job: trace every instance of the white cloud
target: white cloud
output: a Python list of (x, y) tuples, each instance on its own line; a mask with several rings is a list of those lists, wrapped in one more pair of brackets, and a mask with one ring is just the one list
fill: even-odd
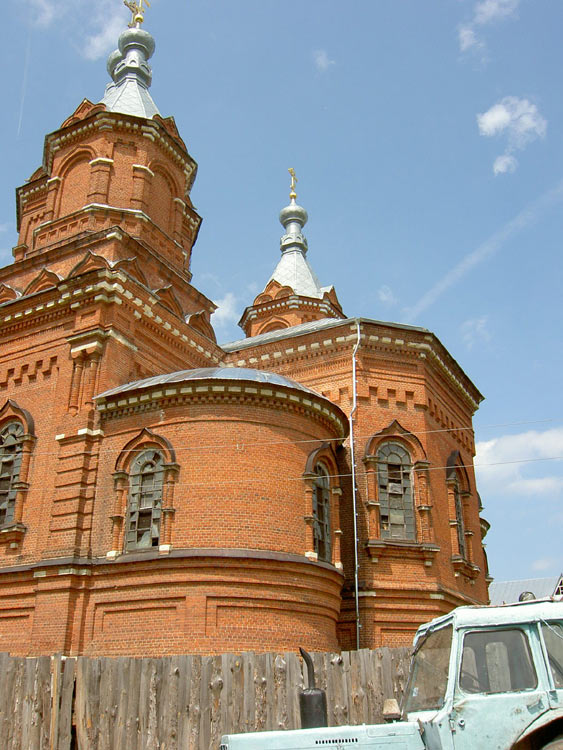
[[(472, 20), (458, 28), (458, 39), (461, 52), (474, 51), (478, 50), (482, 51), (486, 48), (483, 41), (479, 39), (475, 31), (476, 27), (484, 27), (491, 23), (503, 20), (515, 14), (519, 4), (519, 0), (479, 0), (474, 7)], [(481, 62), (485, 62), (484, 55)]]
[(47, 27), (54, 21), (57, 11), (55, 0), (26, 0), (28, 6), (30, 6), (31, 19), (33, 24), (43, 28)]
[[(120, 0), (97, 0), (95, 4), (86, 0), (22, 0), (29, 9), (31, 23), (44, 28), (53, 24), (63, 22), (69, 28), (68, 37), (79, 41), (78, 50), (86, 59), (93, 60), (99, 59), (116, 47), (118, 36), (125, 29), (130, 18), (130, 13)], [(92, 34), (87, 35), (87, 30), (94, 30)]]
[(391, 288), (386, 285), (384, 285), (379, 288), (377, 292), (377, 296), (380, 302), (387, 305), (393, 305), (397, 303), (397, 300)]
[(528, 144), (538, 138), (544, 137), (547, 129), (547, 121), (540, 113), (536, 105), (528, 100), (512, 96), (506, 96), (484, 113), (480, 113), (476, 115), (479, 132), (482, 136), (491, 137), (503, 134), (507, 135), (507, 146), (504, 154), (496, 158), (493, 167), (494, 175), (510, 172), (514, 172), (517, 166), (517, 161), (512, 154), (513, 151), (522, 149)]
[(215, 300), (213, 302), (217, 305), (217, 309), (212, 315), (212, 324), (215, 326), (222, 327), (237, 323), (240, 316), (240, 311), (238, 307), (238, 301), (236, 296), (231, 292), (227, 292), (223, 298)]
[(554, 205), (563, 200), (563, 180), (553, 188), (547, 191), (508, 222), (479, 246), (463, 258), (428, 290), (422, 296), (414, 306), (403, 310), (406, 322), (411, 322), (417, 318), (419, 314), (435, 303), (443, 293), (458, 282), (477, 265), (492, 256), (506, 244), (508, 240), (536, 222), (539, 218)]
[(101, 20), (101, 28), (97, 33), (88, 37), (83, 48), (83, 54), (86, 59), (92, 60), (96, 60), (106, 55), (116, 47), (118, 38), (120, 34), (124, 29), (126, 25), (126, 18), (118, 5), (112, 13), (103, 14), (103, 20)]
[(458, 27), (459, 44), (461, 52), (465, 52), (475, 47), (484, 47), (483, 43), (478, 39), (473, 28), (470, 25)]
[[(561, 466), (563, 454), (563, 426), (542, 431), (529, 431), (512, 435), (505, 435), (486, 441), (477, 441), (476, 448), (475, 466), (479, 484), (497, 493), (522, 495), (554, 497), (563, 494), (563, 475), (554, 474), (554, 468)], [(531, 472), (536, 473), (534, 477), (527, 476)]]
[(327, 71), (331, 66), (335, 65), (335, 61), (329, 58), (328, 53), (322, 49), (318, 49), (313, 52), (313, 60), (315, 67), (319, 72), (323, 73)]
[(493, 171), (495, 175), (507, 173), (512, 173), (516, 170), (518, 163), (516, 159), (513, 155), (509, 154), (504, 154), (497, 157), (493, 164)]
[(462, 338), (468, 349), (472, 349), (475, 344), (482, 343), (488, 343), (491, 339), (491, 334), (488, 327), (488, 320), (487, 316), (482, 316), (478, 318), (470, 319), (463, 322), (461, 326), (461, 332)]
[(474, 11), (474, 22), (479, 25), (485, 25), (489, 23), (503, 19), (513, 14), (517, 9), (519, 4), (519, 0), (481, 0), (476, 5)]
[(516, 147), (521, 148), (534, 139), (545, 136), (547, 125), (546, 121), (539, 112), (536, 105), (527, 100), (512, 96), (507, 96), (484, 113), (476, 115), (480, 134), (489, 137), (499, 134), (506, 130), (512, 145)]

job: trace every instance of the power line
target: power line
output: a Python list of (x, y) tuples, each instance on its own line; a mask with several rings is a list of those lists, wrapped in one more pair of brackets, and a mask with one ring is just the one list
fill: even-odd
[[(186, 445), (185, 441), (181, 447), (174, 447), (175, 453), (191, 451), (223, 450), (233, 448), (240, 451), (253, 448), (284, 445), (300, 445), (344, 442), (342, 438), (323, 437), (298, 440), (284, 440), (247, 442), (215, 443)], [(443, 433), (454, 433), (464, 431), (474, 431), (474, 427), (452, 427), (428, 430), (406, 431), (405, 435), (419, 436)], [(553, 418), (539, 420), (510, 422), (482, 426), (480, 429), (495, 429), (507, 427), (541, 424), (555, 422)], [(123, 453), (125, 447), (120, 448), (102, 448), (97, 452), (98, 456)], [(60, 456), (60, 451), (33, 451), (32, 456)], [(358, 434), (355, 439), (368, 439), (380, 433)], [(131, 453), (142, 452), (148, 447), (138, 447), (127, 452)], [(386, 435), (385, 439), (390, 439), (403, 436), (399, 433)], [(66, 438), (79, 438), (81, 435), (67, 435)], [(178, 422), (172, 422), (165, 426), (176, 426)], [(202, 424), (202, 422), (191, 422), (192, 425)], [(84, 435), (85, 440), (90, 436)]]
[[(457, 464), (453, 466), (435, 466), (425, 467), (424, 471), (436, 471), (450, 469), (465, 469), (480, 468), (491, 466), (507, 465), (538, 462), (543, 461), (552, 461), (563, 460), (563, 455), (550, 457), (521, 459), (510, 461), (493, 462), (485, 464), (480, 464), (476, 466), (472, 464)], [(213, 482), (173, 482), (174, 487), (211, 487), (224, 486), (234, 484), (243, 486), (240, 479), (233, 479), (229, 480), (213, 480)], [(303, 481), (303, 475), (291, 477), (269, 472), (256, 477), (245, 477), (244, 484), (262, 482), (266, 480)], [(345, 473), (327, 474), (329, 479), (334, 479), (351, 478), (352, 472), (343, 472)], [(60, 488), (66, 490), (70, 487), (78, 487), (83, 488), (95, 486), (81, 483), (74, 485), (66, 485)], [(368, 476), (368, 472), (364, 470), (356, 471), (356, 477), (360, 476), (364, 478)]]

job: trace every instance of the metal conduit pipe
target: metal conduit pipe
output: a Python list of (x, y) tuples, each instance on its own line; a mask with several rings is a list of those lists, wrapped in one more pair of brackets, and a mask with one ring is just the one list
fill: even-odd
[(360, 631), (361, 625), (360, 621), (359, 600), (359, 549), (358, 526), (357, 503), (356, 468), (355, 457), (354, 434), (354, 418), (357, 407), (356, 359), (361, 339), (361, 323), (359, 318), (356, 319), (357, 327), (357, 339), (352, 356), (352, 374), (353, 396), (352, 409), (350, 413), (349, 421), (350, 446), (353, 510), (354, 554), (354, 589), (355, 609), (356, 631), (356, 649), (360, 649)]

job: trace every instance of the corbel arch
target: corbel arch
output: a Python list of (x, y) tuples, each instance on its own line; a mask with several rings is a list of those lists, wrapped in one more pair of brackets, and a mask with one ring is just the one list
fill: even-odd
[(153, 161), (149, 166), (152, 173), (150, 188), (150, 199), (148, 203), (148, 211), (151, 218), (157, 226), (161, 228), (165, 233), (170, 234), (174, 233), (175, 223), (175, 206), (174, 199), (179, 197), (182, 192), (176, 180), (168, 167), (160, 161)]
[(18, 290), (4, 283), (0, 283), (0, 304), (12, 301), (16, 299), (21, 296), (21, 292)]
[(158, 435), (148, 428), (144, 428), (126, 444), (119, 454), (116, 461), (115, 468), (115, 472), (127, 471), (130, 463), (141, 450), (153, 448), (162, 451), (165, 457), (165, 462), (169, 464), (176, 464), (176, 456), (175, 451), (170, 441), (163, 436)]
[(107, 260), (107, 259), (88, 250), (79, 262), (72, 268), (67, 277), (69, 279), (94, 270), (104, 270), (112, 268)]
[(174, 502), (174, 490), (180, 468), (176, 462), (176, 453), (170, 441), (165, 437), (145, 428), (130, 440), (121, 451), (116, 461), (114, 475), (114, 509), (111, 517), (112, 525), (111, 549), (106, 555), (111, 559), (124, 552), (158, 547), (160, 552), (169, 552), (171, 548), (172, 524), (175, 511)]
[(258, 330), (257, 335), (258, 335), (284, 329), (289, 328), (287, 321), (282, 318), (277, 317), (273, 319), (269, 319), (263, 327)]
[(26, 296), (49, 289), (57, 287), (62, 279), (58, 274), (44, 267), (39, 273), (28, 285), (23, 292), (23, 296)]
[(449, 454), (446, 464), (446, 482), (451, 481), (455, 479), (459, 482), (461, 491), (467, 493), (471, 493), (471, 483), (467, 469), (462, 460), (461, 455), (459, 450), (454, 450)]
[(380, 431), (371, 435), (366, 444), (365, 455), (365, 460), (371, 457), (375, 457), (380, 444), (387, 441), (393, 441), (397, 442), (405, 447), (411, 456), (413, 464), (420, 461), (427, 461), (426, 453), (420, 441), (415, 435), (404, 428), (397, 420), (393, 420), (387, 427)]
[(310, 559), (332, 563), (337, 569), (342, 569), (341, 552), (340, 499), (342, 492), (340, 487), (338, 463), (334, 449), (331, 443), (326, 442), (316, 448), (308, 455), (303, 476), (305, 488), (305, 556)]
[(8, 398), (0, 409), (0, 428), (3, 423), (11, 419), (16, 419), (20, 421), (24, 427), (25, 433), (35, 439), (35, 427), (33, 418), (29, 411), (21, 407), (14, 401)]

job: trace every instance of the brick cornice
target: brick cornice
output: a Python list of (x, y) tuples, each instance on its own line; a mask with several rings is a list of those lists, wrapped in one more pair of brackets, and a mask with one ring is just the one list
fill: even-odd
[(157, 333), (167, 341), (178, 347), (189, 347), (196, 351), (203, 361), (213, 365), (220, 362), (222, 351), (217, 345), (158, 304), (159, 300), (138, 282), (121, 271), (113, 271), (109, 269), (96, 269), (81, 276), (61, 282), (58, 286), (27, 297), (22, 297), (0, 305), (0, 336), (35, 327), (39, 324), (63, 317), (88, 304), (113, 304), (131, 307), (134, 317), (150, 327), (153, 333)]
[(232, 404), (240, 403), (256, 405), (294, 413), (302, 413), (324, 425), (333, 431), (336, 437), (344, 438), (348, 430), (348, 423), (346, 417), (340, 408), (323, 397), (281, 386), (229, 380), (223, 383), (219, 380), (206, 381), (198, 380), (164, 384), (145, 389), (120, 393), (104, 398), (96, 398), (97, 408), (103, 419), (117, 418), (131, 414), (196, 403)]

